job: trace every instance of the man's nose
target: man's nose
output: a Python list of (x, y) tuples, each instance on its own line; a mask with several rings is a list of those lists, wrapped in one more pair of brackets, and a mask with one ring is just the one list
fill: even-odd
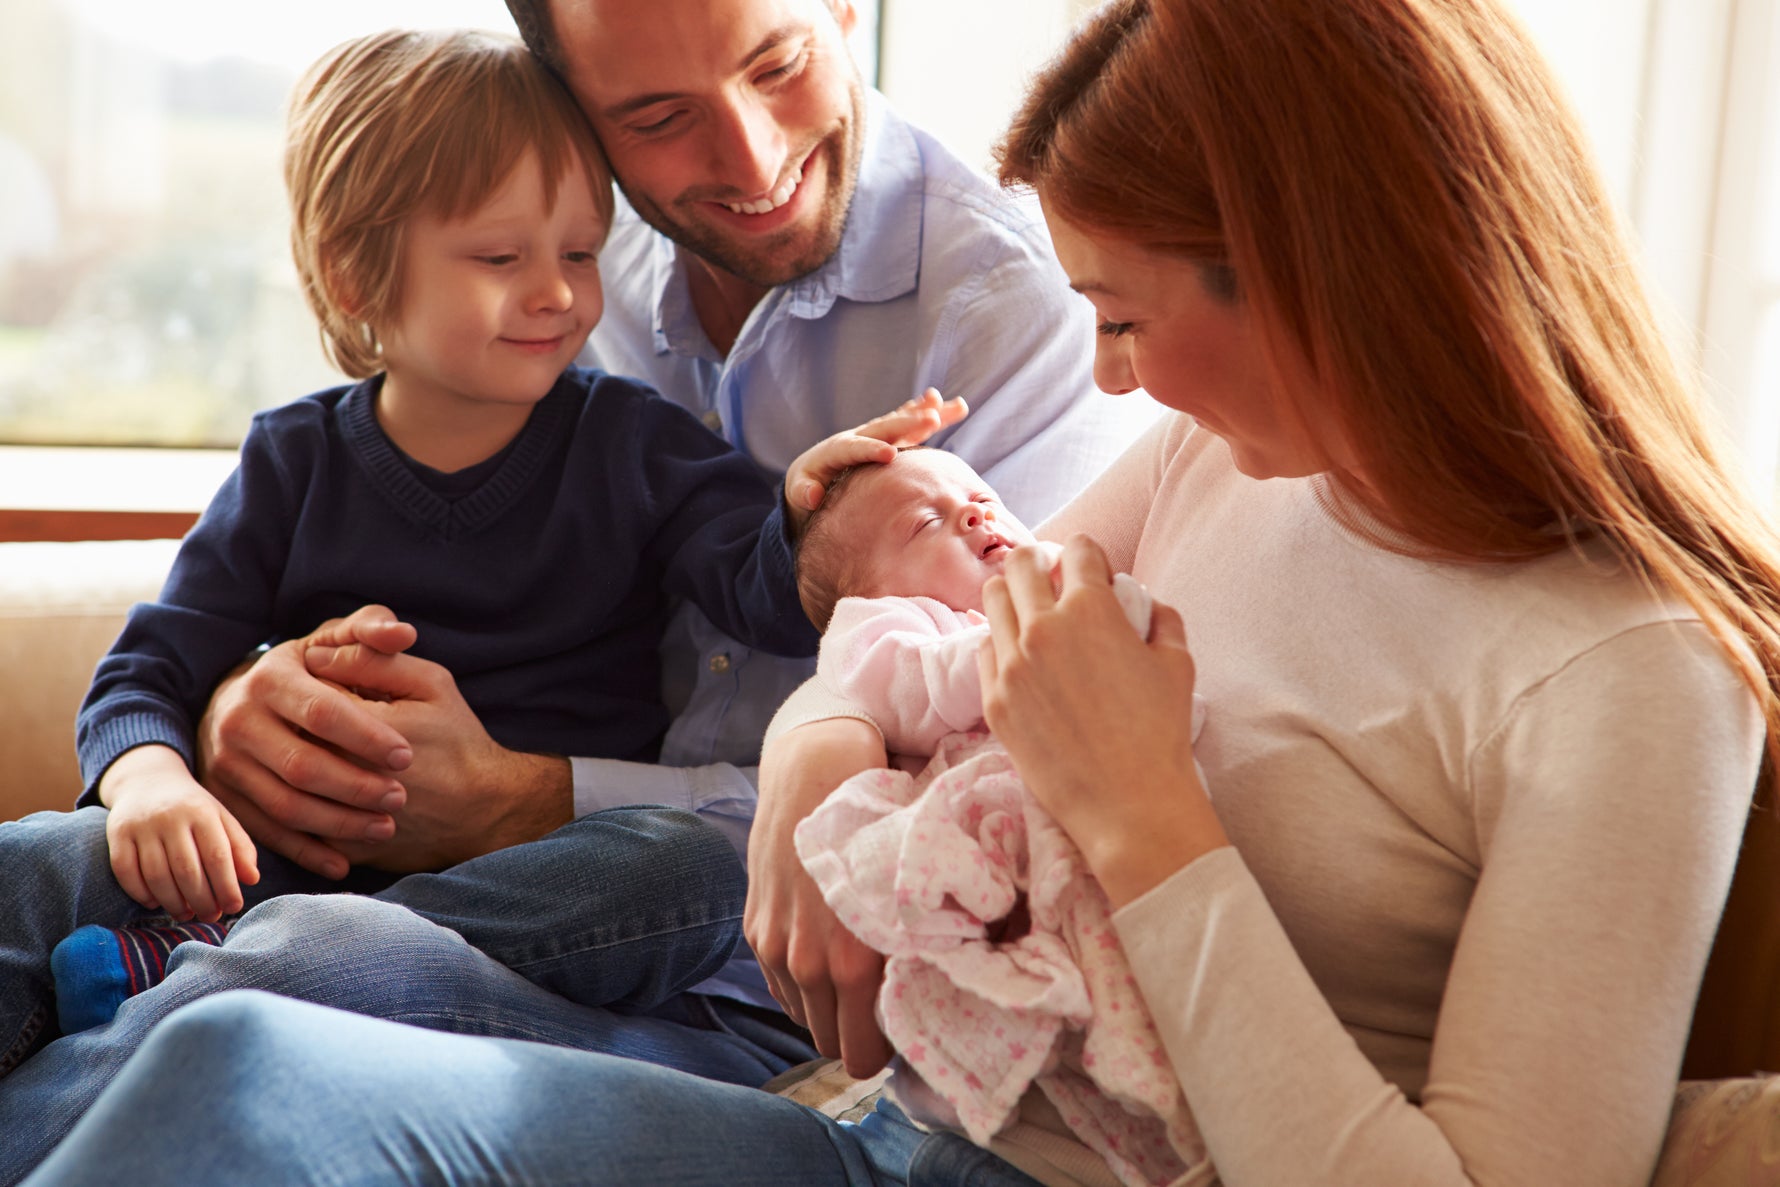
[(786, 138), (777, 118), (770, 107), (755, 97), (741, 96), (720, 107), (714, 119), (712, 154), (717, 181), (739, 192), (744, 200), (758, 199), (770, 193), (781, 179), (787, 158)]

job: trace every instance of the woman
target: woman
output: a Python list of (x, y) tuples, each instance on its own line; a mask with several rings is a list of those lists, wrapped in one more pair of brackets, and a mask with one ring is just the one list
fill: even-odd
[[(1118, 932), (1224, 1183), (1646, 1183), (1657, 1156), (1694, 997), (1755, 785), (1780, 726), (1780, 574), (1773, 534), (1717, 463), (1688, 385), (1665, 352), (1576, 131), (1524, 36), (1491, 0), (1121, 0), (1099, 11), (1031, 91), (1003, 150), (1003, 180), (1036, 187), (1064, 268), (1101, 317), (1097, 381), (1178, 409), (1043, 533), (1068, 537), (1061, 597), (1031, 555), (1017, 555), (987, 596), (993, 639), (983, 658), (989, 722), (1118, 905)], [(127, 1142), (132, 1166), (153, 1165), (154, 1135), (175, 1128), (186, 1182), (197, 1149), (227, 1139), (231, 1175), (351, 1166), (360, 1181), (474, 1177), (476, 1165), (604, 1182), (941, 1183), (1107, 1183), (1108, 1175), (1036, 1100), (987, 1153), (915, 1130), (888, 1104), (858, 1126), (839, 1125), (776, 1098), (600, 1057), (429, 1034), (358, 1019), (317, 1024), (311, 1007), (223, 997), (168, 1025), (32, 1183), (94, 1182)], [(804, 705), (774, 747), (754, 849), (750, 934), (786, 1005), (861, 1071), (879, 1060), (855, 969), (871, 970), (789, 872), (787, 832), (810, 798), (859, 765), (859, 724)], [(1161, 603), (1147, 644), (1124, 626), (1107, 575), (1128, 567)], [(342, 1059), (394, 1068), (377, 1102), (329, 1094)], [(214, 1087), (196, 1111), (168, 1112), (155, 1075), (174, 1065)], [(498, 1077), (503, 1108), (464, 1116), (436, 1085)], [(1197, 747), (1185, 711), (1196, 688), (1211, 710)]]

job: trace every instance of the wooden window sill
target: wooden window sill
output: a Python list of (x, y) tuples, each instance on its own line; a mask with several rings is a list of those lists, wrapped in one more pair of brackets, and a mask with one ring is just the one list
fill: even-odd
[(0, 541), (61, 541), (169, 538), (183, 536), (234, 467), (237, 455), (231, 450), (138, 449), (88, 447), (0, 446)]

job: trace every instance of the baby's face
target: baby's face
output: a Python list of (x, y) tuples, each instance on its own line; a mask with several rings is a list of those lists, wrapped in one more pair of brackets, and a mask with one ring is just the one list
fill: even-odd
[(869, 467), (853, 476), (855, 486), (839, 509), (848, 545), (860, 551), (861, 588), (844, 591), (855, 596), (926, 596), (959, 610), (982, 610), (982, 587), (989, 577), (999, 573), (1010, 548), (1033, 543), (1031, 533), (1002, 505), (997, 495), (966, 463), (946, 451), (931, 449), (902, 452), (889, 464)]

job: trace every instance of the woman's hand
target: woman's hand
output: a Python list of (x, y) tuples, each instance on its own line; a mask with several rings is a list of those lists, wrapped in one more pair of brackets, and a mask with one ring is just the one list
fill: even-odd
[(1074, 840), (1116, 908), (1140, 896), (1202, 854), (1228, 843), (1196, 771), (1192, 752), (1191, 706), (1195, 675), (1179, 613), (1161, 604), (1153, 606), (1151, 636), (1146, 642), (1133, 631), (1113, 593), (1105, 553), (1086, 536), (1076, 535), (1064, 547), (1059, 592), (1038, 548), (1018, 548), (984, 590), (992, 635), (979, 654), (987, 724), (1009, 752), (1028, 788)]
[(969, 412), (963, 398), (944, 399), (936, 389), (929, 388), (920, 396), (860, 426), (825, 438), (799, 456), (787, 470), (784, 483), (785, 501), (793, 530), (799, 532), (813, 510), (819, 506), (829, 484), (839, 473), (855, 465), (887, 463), (893, 459), (899, 446), (920, 444), (941, 429), (960, 422)]
[(810, 1029), (821, 1054), (842, 1059), (849, 1074), (859, 1079), (875, 1074), (888, 1062), (892, 1052), (876, 1021), (875, 1003), (883, 978), (883, 957), (846, 931), (797, 857), (793, 837), (796, 826), (846, 778), (887, 763), (882, 740), (875, 728), (854, 718), (832, 718), (793, 728), (766, 745), (759, 771), (759, 806), (748, 844), (749, 887), (744, 917), (744, 935), (754, 951), (774, 995), (791, 1018)]

